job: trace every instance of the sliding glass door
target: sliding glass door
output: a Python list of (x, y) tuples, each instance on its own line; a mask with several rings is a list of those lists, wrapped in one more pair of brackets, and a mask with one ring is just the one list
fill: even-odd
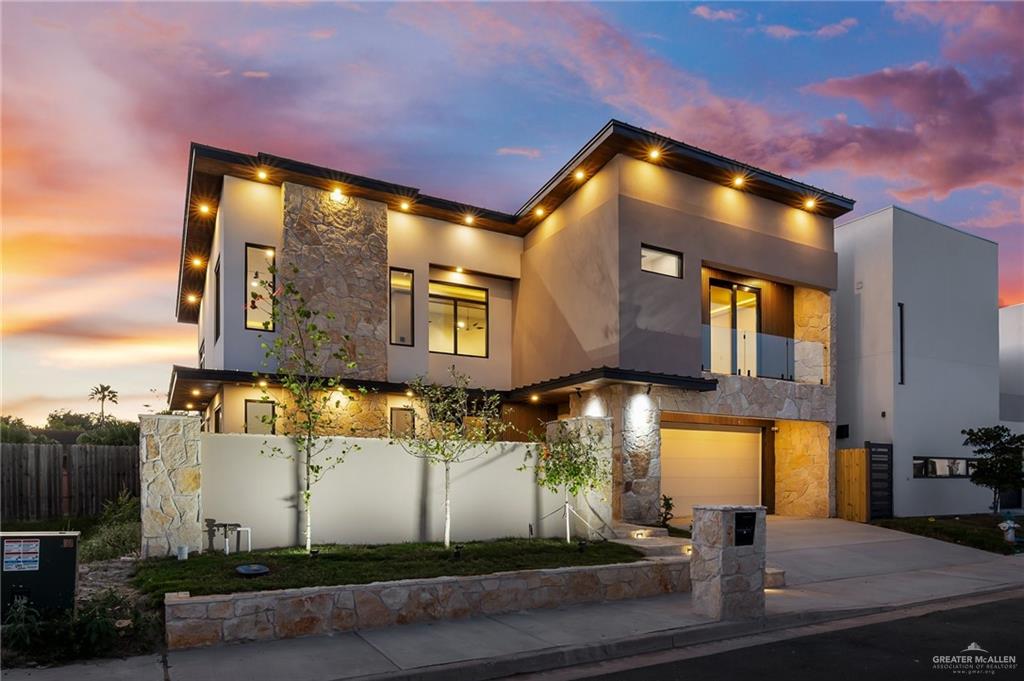
[(757, 376), (758, 338), (760, 307), (760, 292), (755, 288), (722, 282), (711, 282), (710, 287), (710, 368), (713, 373), (736, 373), (749, 376)]

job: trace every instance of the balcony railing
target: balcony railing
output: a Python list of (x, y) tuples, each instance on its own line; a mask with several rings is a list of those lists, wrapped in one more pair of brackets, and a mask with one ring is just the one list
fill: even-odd
[(703, 369), (712, 373), (729, 374), (785, 380), (802, 383), (825, 384), (829, 383), (828, 368), (828, 347), (823, 343), (707, 325), (702, 325)]

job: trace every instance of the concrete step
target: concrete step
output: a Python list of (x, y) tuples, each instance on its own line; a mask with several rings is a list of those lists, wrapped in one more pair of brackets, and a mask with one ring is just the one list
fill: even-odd
[(785, 578), (785, 570), (781, 568), (766, 566), (764, 578), (764, 588), (784, 588), (786, 583)]
[(629, 523), (615, 522), (612, 528), (615, 538), (631, 539), (657, 537), (668, 537), (668, 530), (663, 527), (652, 527)]
[(613, 539), (614, 542), (635, 548), (646, 556), (671, 556), (690, 555), (690, 539), (661, 536), (642, 538), (621, 538)]

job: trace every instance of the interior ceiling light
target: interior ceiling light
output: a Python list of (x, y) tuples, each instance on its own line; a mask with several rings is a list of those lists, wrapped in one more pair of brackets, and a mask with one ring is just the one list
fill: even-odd
[(274, 257), (275, 252), (274, 249), (269, 249), (269, 248), (265, 250), (265, 255), (270, 258)]

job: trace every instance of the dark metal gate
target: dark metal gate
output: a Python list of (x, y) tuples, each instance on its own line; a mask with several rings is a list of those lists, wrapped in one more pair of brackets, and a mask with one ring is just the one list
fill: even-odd
[(869, 520), (893, 517), (893, 444), (865, 442), (868, 460), (868, 486)]

